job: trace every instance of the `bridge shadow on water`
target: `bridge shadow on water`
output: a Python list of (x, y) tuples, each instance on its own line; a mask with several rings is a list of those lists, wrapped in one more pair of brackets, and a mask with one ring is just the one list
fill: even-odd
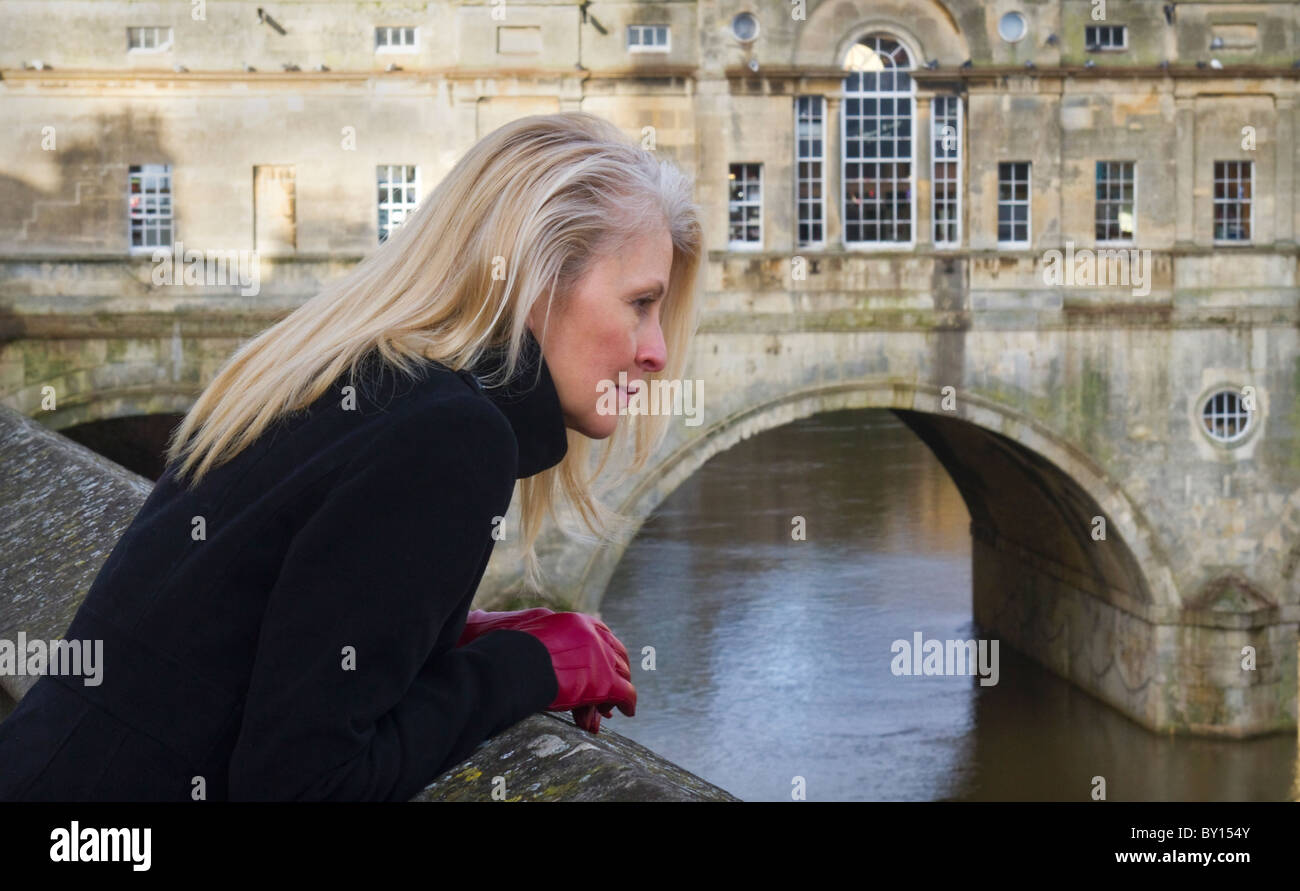
[(62, 429), (60, 433), (139, 475), (155, 481), (161, 476), (164, 468), (164, 454), (171, 432), (183, 420), (184, 414), (156, 414), (111, 418), (89, 422)]

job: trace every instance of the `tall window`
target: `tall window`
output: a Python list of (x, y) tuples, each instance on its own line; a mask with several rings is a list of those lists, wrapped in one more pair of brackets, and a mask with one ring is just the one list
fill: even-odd
[(1097, 161), (1096, 169), (1095, 237), (1097, 241), (1128, 241), (1134, 239), (1135, 201), (1135, 162)]
[(409, 213), (414, 211), (418, 202), (418, 167), (409, 165), (378, 165), (377, 170), (378, 202), (378, 235), (380, 243), (385, 241), (391, 233), (403, 223)]
[(1015, 247), (1028, 246), (1030, 239), (1030, 162), (999, 162), (998, 214), (998, 245)]
[(913, 174), (912, 115), (913, 84), (906, 70), (913, 66), (905, 48), (888, 35), (874, 34), (862, 38), (851, 50), (845, 65), (854, 70), (844, 79), (843, 124), (843, 219), (846, 244), (909, 244), (913, 242), (912, 181)]
[(959, 97), (936, 95), (932, 102), (932, 191), (933, 242), (937, 247), (957, 247), (961, 240), (960, 220), (961, 216), (961, 105)]
[(800, 246), (824, 244), (824, 101), (822, 96), (801, 96), (796, 98), (796, 180), (797, 242)]
[(1214, 166), (1214, 241), (1249, 241), (1251, 237), (1253, 214), (1253, 161), (1215, 161)]
[(129, 210), (130, 250), (150, 251), (158, 247), (171, 248), (173, 237), (173, 213), (170, 184), (170, 164), (144, 164), (129, 166), (128, 204)]
[(761, 163), (739, 163), (729, 165), (729, 241), (731, 247), (746, 248), (761, 248), (762, 242), (761, 213)]

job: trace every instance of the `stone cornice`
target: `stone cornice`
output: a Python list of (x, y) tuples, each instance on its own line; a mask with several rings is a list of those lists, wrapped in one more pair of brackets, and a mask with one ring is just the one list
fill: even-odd
[(528, 79), (539, 80), (609, 78), (638, 80), (672, 78), (694, 79), (699, 72), (698, 66), (656, 64), (595, 70), (581, 68), (503, 67), (482, 68), (456, 67), (433, 68), (415, 67), (392, 71), (380, 69), (323, 71), (311, 70), (225, 70), (177, 71), (170, 69), (100, 69), (88, 68), (0, 69), (0, 80), (18, 83), (38, 81), (102, 81), (145, 82), (162, 80), (181, 83), (234, 82), (291, 83), (366, 82), (377, 78), (460, 81)]

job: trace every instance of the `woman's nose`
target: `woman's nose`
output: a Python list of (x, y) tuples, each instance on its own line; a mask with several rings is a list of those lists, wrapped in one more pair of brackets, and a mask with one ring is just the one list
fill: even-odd
[(665, 367), (667, 357), (666, 346), (661, 327), (656, 317), (642, 336), (638, 346), (637, 363), (649, 373), (655, 373), (660, 371)]

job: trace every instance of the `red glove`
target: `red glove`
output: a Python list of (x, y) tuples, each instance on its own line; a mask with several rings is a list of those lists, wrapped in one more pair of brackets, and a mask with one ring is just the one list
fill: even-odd
[[(629, 718), (635, 714), (636, 691), (630, 680), (630, 668), (626, 649), (605, 624), (590, 616), (571, 612), (556, 613), (539, 608), (543, 614), (511, 618), (509, 628), (531, 634), (541, 640), (550, 653), (558, 684), (557, 698), (545, 709), (555, 711), (572, 710), (576, 724), (593, 733), (598, 733), (600, 715), (609, 718), (615, 705)], [(503, 623), (492, 630), (507, 627)]]
[(541, 607), (531, 609), (503, 612), (492, 612), (475, 609), (469, 612), (464, 629), (455, 646), (461, 647), (489, 631), (504, 629), (514, 629), (519, 623), (548, 615), (553, 615), (554, 611)]

